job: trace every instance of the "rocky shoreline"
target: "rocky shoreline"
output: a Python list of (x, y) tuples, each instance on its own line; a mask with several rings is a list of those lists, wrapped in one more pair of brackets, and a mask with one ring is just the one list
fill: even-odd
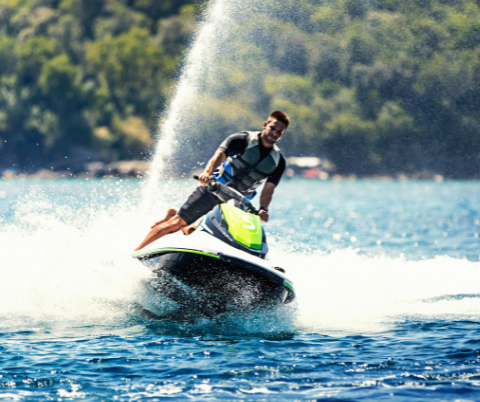
[(85, 164), (81, 169), (77, 168), (74, 170), (69, 168), (63, 169), (41, 169), (32, 173), (18, 172), (13, 169), (6, 169), (0, 174), (3, 179), (50, 179), (73, 178), (135, 178), (142, 179), (146, 174), (150, 166), (150, 162), (146, 161), (124, 161), (109, 163), (105, 163), (98, 161)]
[[(67, 178), (71, 179), (78, 178), (132, 178), (141, 179), (145, 177), (150, 167), (150, 161), (124, 161), (109, 163), (105, 163), (97, 161), (85, 164), (82, 169), (76, 168), (74, 171), (69, 168), (63, 169), (41, 169), (32, 173), (18, 172), (13, 169), (7, 169), (0, 173), (0, 177), (7, 180), (16, 179), (60, 179)], [(324, 169), (328, 164), (324, 166), (302, 166), (287, 162), (286, 178), (301, 177), (306, 179), (340, 181), (351, 181), (364, 179), (368, 180), (391, 181), (395, 180), (399, 181), (414, 180), (432, 180), (437, 182), (441, 182), (446, 179), (440, 174), (428, 171), (417, 172), (412, 174), (399, 173), (392, 175), (383, 175), (359, 176), (354, 174), (344, 175), (336, 173), (330, 169)], [(201, 173), (201, 171), (195, 171), (191, 175)]]

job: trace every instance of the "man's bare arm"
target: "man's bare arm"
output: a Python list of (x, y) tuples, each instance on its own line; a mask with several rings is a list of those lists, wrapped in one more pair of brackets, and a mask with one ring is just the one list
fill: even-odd
[[(260, 203), (261, 207), (263, 205), (267, 207), (270, 205), (276, 185), (270, 182), (267, 182), (264, 187), (261, 194), (260, 199)], [(262, 221), (267, 222), (269, 218), (269, 216), (268, 212), (264, 210), (260, 210), (259, 215), (262, 220)]]
[(207, 186), (208, 185), (210, 181), (210, 177), (213, 171), (220, 166), (221, 163), (226, 160), (226, 155), (223, 151), (219, 150), (217, 150), (213, 156), (209, 161), (206, 166), (203, 173), (199, 176), (199, 181), (203, 186)]

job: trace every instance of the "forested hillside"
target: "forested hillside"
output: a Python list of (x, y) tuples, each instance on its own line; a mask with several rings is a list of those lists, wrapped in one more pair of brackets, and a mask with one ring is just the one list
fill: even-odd
[[(214, 144), (236, 127), (254, 128), (270, 110), (280, 108), (292, 116), (292, 125), (282, 147), (286, 155), (318, 155), (333, 161), (339, 173), (355, 173), (359, 175), (406, 173), (427, 170), (451, 177), (477, 177), (480, 169), (480, 0), (320, 0), (282, 1), (264, 0), (274, 11), (253, 12), (230, 31), (240, 45), (215, 67), (217, 87), (205, 88), (199, 123), (215, 114), (219, 130), (212, 135)], [(116, 160), (141, 158), (151, 144), (157, 118), (175, 87), (183, 51), (199, 17), (199, 2), (175, 0), (0, 0), (0, 168), (16, 166), (29, 169), (53, 165), (60, 167), (72, 160)], [(238, 60), (252, 58), (255, 68), (241, 69)], [(211, 152), (207, 146), (196, 144), (200, 150)]]
[(194, 27), (195, 6), (188, 0), (161, 1), (151, 0), (121, 1), (117, 0), (0, 0), (0, 167), (5, 168), (14, 165), (33, 169), (45, 166), (59, 168), (70, 163), (67, 158), (79, 161), (133, 159), (140, 158), (152, 143), (152, 130), (156, 125), (156, 118), (170, 92), (182, 51)]

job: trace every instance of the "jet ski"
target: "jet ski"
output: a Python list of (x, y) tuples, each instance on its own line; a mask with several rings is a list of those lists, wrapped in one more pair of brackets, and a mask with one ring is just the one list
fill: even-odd
[(132, 255), (155, 273), (154, 289), (175, 303), (176, 310), (167, 314), (160, 315), (144, 309), (142, 316), (149, 319), (170, 321), (184, 323), (193, 323), (202, 317), (212, 319), (226, 313), (250, 312), (258, 308), (269, 308), (290, 303), (295, 299), (294, 285), (285, 275), (285, 270), (275, 266), (267, 259), (268, 249), (266, 235), (256, 208), (242, 194), (212, 178), (208, 188), (210, 192), (216, 195), (222, 202), (204, 217), (192, 233), (188, 235), (181, 233), (167, 235), (150, 244), (143, 250)]

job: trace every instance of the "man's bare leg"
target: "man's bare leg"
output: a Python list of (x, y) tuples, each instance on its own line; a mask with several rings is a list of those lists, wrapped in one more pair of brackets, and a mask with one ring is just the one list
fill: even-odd
[(137, 251), (143, 248), (154, 241), (164, 236), (164, 235), (176, 232), (184, 227), (188, 226), (186, 222), (179, 216), (175, 214), (175, 215), (168, 220), (162, 223), (157, 223), (152, 226), (152, 230), (150, 232), (139, 246), (134, 250)]

